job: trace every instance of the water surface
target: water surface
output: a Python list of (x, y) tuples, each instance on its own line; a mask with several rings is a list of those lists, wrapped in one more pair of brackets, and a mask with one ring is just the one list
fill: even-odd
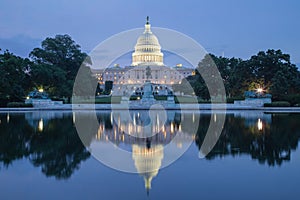
[[(222, 134), (211, 152), (203, 159), (199, 159), (199, 151), (211, 119), (218, 120), (219, 114), (213, 116), (209, 113), (195, 113), (191, 112), (181, 113), (170, 110), (167, 114), (168, 118), (163, 129), (158, 131), (151, 139), (137, 139), (127, 134), (123, 130), (131, 131), (131, 134), (139, 134), (139, 130), (135, 128), (134, 124), (126, 123), (122, 120), (113, 120), (110, 112), (97, 112), (99, 127), (89, 126), (90, 115), (86, 113), (75, 117), (72, 112), (48, 112), (0, 113), (0, 199), (148, 199), (241, 199), (298, 199), (300, 194), (298, 187), (300, 183), (300, 156), (298, 148), (300, 133), (300, 114), (265, 114), (261, 112), (233, 112), (227, 114)], [(118, 147), (130, 152), (147, 151), (170, 144), (179, 149), (191, 140), (192, 144), (184, 154), (175, 162), (167, 167), (151, 173), (142, 173), (138, 174), (121, 172), (110, 168), (96, 160), (82, 143), (76, 131), (74, 120), (83, 120), (87, 125), (87, 135), (84, 142), (91, 145), (106, 145), (109, 141)], [(134, 111), (130, 113), (135, 124), (148, 124), (149, 120), (143, 111)], [(163, 165), (166, 154), (163, 150), (149, 158), (158, 165)], [(144, 157), (135, 155), (132, 159), (132, 165), (138, 172)], [(183, 126), (184, 122), (200, 124), (197, 132), (191, 132), (188, 126)], [(174, 140), (175, 135), (180, 135), (179, 139)]]

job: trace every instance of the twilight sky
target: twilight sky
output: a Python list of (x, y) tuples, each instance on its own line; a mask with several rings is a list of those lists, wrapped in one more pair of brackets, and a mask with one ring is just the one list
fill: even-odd
[(173, 29), (191, 37), (199, 43), (209, 52), (219, 55), (223, 54), (227, 57), (240, 57), (245, 59), (261, 50), (265, 50), (269, 48), (280, 49), (284, 52), (290, 54), (293, 62), (300, 63), (300, 1), (296, 0), (281, 1), (277, 0), (226, 0), (212, 0), (208, 1), (196, 0), (192, 1), (136, 0), (91, 0), (87, 1), (55, 0), (48, 1), (34, 0), (19, 1), (15, 0), (0, 0), (0, 49), (8, 49), (19, 56), (27, 56), (32, 49), (39, 46), (41, 41), (47, 37), (52, 37), (58, 34), (69, 34), (82, 48), (87, 53), (101, 42), (111, 36), (120, 32), (135, 28), (140, 28), (144, 26), (146, 16), (149, 15), (152, 26)]

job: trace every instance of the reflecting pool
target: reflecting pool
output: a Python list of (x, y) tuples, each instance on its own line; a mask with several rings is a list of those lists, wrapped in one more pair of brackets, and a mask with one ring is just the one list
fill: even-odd
[[(290, 113), (281, 114), (279, 113), (271, 114), (258, 111), (247, 111), (227, 112), (221, 135), (211, 135), (208, 140), (219, 138), (206, 157), (202, 158), (200, 150), (211, 123), (217, 123), (219, 118), (225, 113), (167, 111), (165, 116), (159, 115), (152, 117), (145, 111), (131, 111), (129, 119), (123, 116), (124, 112), (96, 112), (98, 125), (91, 124), (92, 113), (86, 112), (75, 113), (58, 111), (36, 112), (20, 112), (0, 113), (0, 199), (155, 199), (272, 199), (298, 199), (300, 195), (298, 187), (300, 183), (300, 153), (298, 147), (300, 135), (300, 114)], [(78, 120), (84, 124), (84, 136), (78, 134), (74, 123)], [(131, 156), (121, 158), (112, 153), (112, 149), (120, 149)], [(169, 155), (180, 151), (184, 153), (177, 159), (169, 163)], [(118, 170), (136, 172), (136, 173), (122, 172)], [(136, 137), (144, 133), (146, 137)], [(101, 161), (108, 159), (111, 163)]]

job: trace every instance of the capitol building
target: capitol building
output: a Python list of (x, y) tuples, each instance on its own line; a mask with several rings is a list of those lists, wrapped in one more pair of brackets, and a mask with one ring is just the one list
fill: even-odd
[(128, 66), (122, 67), (117, 64), (111, 67), (104, 69), (96, 69), (92, 70), (97, 79), (102, 86), (106, 81), (113, 81), (114, 87), (114, 92), (116, 87), (120, 88), (120, 86), (129, 85), (138, 87), (144, 84), (147, 80), (156, 85), (169, 87), (174, 84), (180, 84), (182, 79), (186, 77), (194, 74), (194, 69), (185, 67), (179, 64), (173, 67), (168, 66), (164, 64), (164, 56), (158, 39), (155, 35), (151, 30), (151, 26), (149, 22), (149, 17), (147, 17), (144, 31), (138, 38), (132, 54), (132, 63)]

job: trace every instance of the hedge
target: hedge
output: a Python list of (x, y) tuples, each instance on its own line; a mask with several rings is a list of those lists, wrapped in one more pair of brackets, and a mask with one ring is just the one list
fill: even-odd
[(33, 107), (33, 105), (31, 104), (27, 104), (23, 102), (9, 102), (7, 105), (7, 107), (13, 108), (26, 107)]
[(270, 103), (266, 103), (265, 102), (264, 107), (290, 107), (291, 105), (289, 102), (285, 101), (277, 101), (275, 102)]

